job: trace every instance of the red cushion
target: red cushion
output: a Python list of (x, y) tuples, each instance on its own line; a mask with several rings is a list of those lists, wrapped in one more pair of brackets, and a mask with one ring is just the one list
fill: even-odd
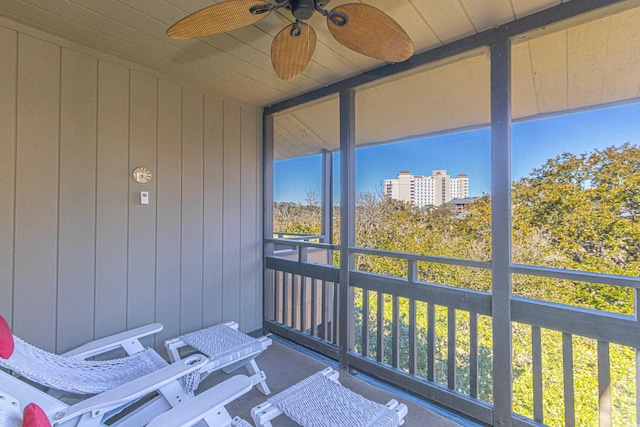
[(51, 424), (48, 418), (44, 412), (39, 406), (34, 403), (30, 403), (24, 408), (23, 413), (23, 427), (51, 427)]
[(14, 350), (14, 342), (12, 333), (5, 319), (0, 315), (0, 357), (7, 359), (11, 356)]

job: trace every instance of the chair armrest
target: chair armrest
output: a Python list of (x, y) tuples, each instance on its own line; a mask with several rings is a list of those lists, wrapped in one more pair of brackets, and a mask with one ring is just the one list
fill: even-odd
[(10, 426), (15, 424), (16, 426), (21, 425), (22, 413), (19, 401), (16, 398), (1, 390), (0, 391), (0, 425), (5, 426), (5, 425)]
[(251, 390), (253, 383), (247, 376), (241, 375), (236, 375), (211, 388), (191, 399), (154, 418), (146, 427), (155, 427), (174, 426), (189, 427), (204, 419), (214, 422), (207, 425), (225, 425), (231, 422), (231, 418), (224, 406)]
[(62, 356), (80, 359), (84, 359), (116, 349), (122, 348), (130, 355), (145, 349), (139, 341), (140, 338), (157, 333), (163, 329), (163, 325), (159, 323), (153, 323), (120, 333), (99, 339), (85, 344), (70, 351), (63, 353)]
[(201, 369), (208, 360), (204, 355), (196, 354), (139, 378), (70, 406), (65, 410), (53, 415), (50, 419), (59, 424), (83, 415), (90, 413), (92, 418), (101, 417), (108, 412), (149, 394), (193, 371)]
[(21, 403), (20, 413), (26, 404), (33, 402), (39, 406), (49, 415), (66, 409), (67, 405), (50, 395), (28, 383), (0, 369), (0, 392), (5, 392), (10, 391), (12, 396)]

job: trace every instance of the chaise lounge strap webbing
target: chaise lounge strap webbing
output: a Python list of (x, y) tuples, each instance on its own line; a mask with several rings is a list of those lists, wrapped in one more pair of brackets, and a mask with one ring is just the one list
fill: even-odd
[[(258, 340), (233, 328), (223, 325), (217, 325), (180, 336), (180, 339), (192, 347), (209, 357), (208, 369), (212, 370), (229, 363), (243, 358), (248, 355), (262, 350), (262, 343)], [(185, 387), (189, 390), (196, 390), (200, 377), (199, 372), (194, 372), (185, 376)]]
[(290, 387), (267, 400), (289, 417), (301, 425), (307, 427), (396, 427), (399, 423), (399, 417), (395, 412), (385, 406), (369, 400), (353, 392), (327, 377), (319, 372)]
[(95, 361), (70, 358), (50, 353), (29, 344), (14, 336), (15, 350), (9, 359), (0, 358), (0, 366), (15, 372), (39, 384), (67, 392), (82, 394), (97, 394), (126, 383), (134, 379), (155, 371), (168, 365), (154, 350), (148, 349), (127, 357), (102, 361)]

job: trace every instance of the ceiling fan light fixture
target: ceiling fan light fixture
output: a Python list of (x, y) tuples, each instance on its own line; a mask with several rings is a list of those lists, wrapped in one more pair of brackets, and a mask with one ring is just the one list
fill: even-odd
[(290, 0), (290, 5), (292, 13), (295, 18), (299, 20), (307, 20), (312, 16), (316, 9), (315, 0)]
[(324, 8), (332, 0), (224, 0), (198, 11), (178, 21), (167, 30), (167, 35), (175, 39), (185, 39), (198, 38), (233, 30), (254, 24), (275, 10), (285, 8), (289, 10), (296, 21), (283, 29), (272, 40), (271, 53), (272, 64), (277, 76), (284, 80), (290, 80), (301, 74), (309, 63), (316, 47), (317, 37), (315, 31), (305, 21), (310, 19), (316, 11), (326, 18), (328, 28), (335, 40), (350, 49), (367, 56), (389, 62), (402, 62), (413, 55), (414, 47), (410, 38), (402, 27), (391, 17), (379, 9), (364, 3), (344, 3), (330, 10)]

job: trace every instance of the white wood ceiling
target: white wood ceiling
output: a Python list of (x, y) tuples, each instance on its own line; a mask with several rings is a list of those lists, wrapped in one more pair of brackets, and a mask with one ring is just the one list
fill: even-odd
[[(147, 66), (165, 74), (196, 83), (225, 98), (258, 108), (272, 104), (380, 66), (384, 63), (353, 52), (332, 38), (321, 15), (317, 13), (308, 21), (317, 31), (318, 43), (310, 64), (302, 75), (288, 82), (278, 79), (271, 66), (270, 47), (274, 36), (293, 20), (287, 10), (276, 11), (255, 25), (198, 40), (178, 41), (165, 36), (166, 28), (185, 16), (219, 1), (205, 0), (0, 0), (0, 16), (43, 30), (112, 55)], [(640, 97), (640, 1), (629, 0), (629, 10), (539, 37), (513, 41), (513, 117), (518, 118)], [(489, 122), (489, 61), (486, 51), (429, 70), (412, 73), (358, 92), (357, 139), (358, 144), (387, 141), (467, 126), (483, 125)], [(327, 7), (358, 1), (379, 7), (402, 25), (414, 42), (417, 54), (560, 4), (564, 0), (331, 0)], [(338, 147), (338, 102), (329, 99), (279, 115), (275, 120), (277, 158), (300, 156)]]

